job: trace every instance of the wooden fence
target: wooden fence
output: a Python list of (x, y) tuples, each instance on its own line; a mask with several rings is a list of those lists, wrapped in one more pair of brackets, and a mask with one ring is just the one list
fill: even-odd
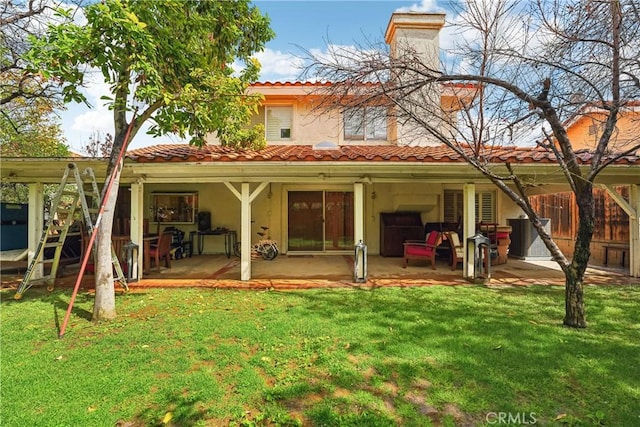
[[(551, 230), (553, 238), (567, 239), (571, 240), (575, 239), (579, 216), (574, 194), (570, 192), (532, 196), (529, 200), (541, 218), (551, 218)], [(618, 242), (626, 244), (629, 242), (629, 217), (624, 211), (609, 195), (604, 189), (594, 189), (595, 206), (594, 229), (593, 240), (603, 242)], [(614, 189), (628, 201), (629, 195), (629, 186), (620, 186)]]

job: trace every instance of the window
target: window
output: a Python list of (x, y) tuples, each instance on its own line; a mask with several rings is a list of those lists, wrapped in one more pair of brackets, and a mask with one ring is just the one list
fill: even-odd
[(493, 223), (497, 223), (495, 212), (495, 192), (491, 191), (486, 192), (480, 192), (476, 193), (475, 198), (475, 213), (477, 222)]
[[(481, 222), (496, 223), (496, 210), (495, 203), (496, 195), (494, 191), (485, 191), (483, 192), (476, 192), (475, 197), (475, 208), (476, 222)], [(463, 212), (463, 192), (460, 190), (444, 190), (444, 222), (457, 222), (462, 218)]]
[(198, 207), (198, 193), (152, 193), (151, 221), (155, 222), (170, 223), (194, 223), (196, 214)]
[(344, 112), (344, 136), (345, 140), (387, 140), (387, 123), (386, 108), (382, 107), (367, 107), (348, 110)]
[(266, 130), (266, 137), (267, 141), (290, 140), (292, 139), (292, 134), (291, 130), (292, 124), (293, 108), (290, 106), (266, 106), (266, 122), (265, 126)]

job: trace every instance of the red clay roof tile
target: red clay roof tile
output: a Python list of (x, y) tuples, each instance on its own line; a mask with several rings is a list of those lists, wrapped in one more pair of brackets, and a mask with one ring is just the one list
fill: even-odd
[[(127, 154), (127, 158), (138, 163), (185, 162), (250, 162), (254, 161), (311, 162), (317, 161), (356, 162), (364, 161), (381, 162), (465, 163), (464, 159), (456, 152), (444, 145), (419, 147), (388, 145), (367, 146), (363, 145), (343, 145), (333, 149), (319, 150), (310, 145), (271, 145), (261, 150), (236, 150), (232, 148), (216, 145), (208, 145), (200, 148), (186, 144), (165, 144), (131, 150)], [(485, 159), (493, 163), (513, 162), (518, 163), (555, 163), (555, 155), (541, 148), (513, 147), (497, 147), (485, 153)], [(630, 154), (618, 160), (616, 164), (640, 165), (640, 156)], [(578, 162), (588, 164), (592, 158), (592, 154), (584, 149), (577, 153)]]

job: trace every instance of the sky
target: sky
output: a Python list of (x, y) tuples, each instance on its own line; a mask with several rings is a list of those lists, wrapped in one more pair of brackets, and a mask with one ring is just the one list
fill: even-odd
[[(272, 30), (276, 33), (274, 39), (267, 43), (264, 51), (256, 55), (262, 65), (260, 81), (298, 81), (300, 70), (296, 68), (297, 58), (304, 55), (304, 50), (326, 52), (327, 44), (350, 45), (362, 44), (368, 41), (379, 42), (384, 40), (384, 34), (391, 15), (395, 11), (444, 11), (435, 0), (407, 1), (397, 0), (359, 1), (324, 0), (308, 1), (299, 0), (294, 1), (257, 0), (253, 3), (270, 18)], [(94, 133), (113, 133), (113, 118), (111, 113), (99, 98), (109, 92), (103, 83), (97, 81), (86, 89), (91, 108), (77, 104), (69, 104), (67, 111), (61, 113), (62, 128), (69, 147), (76, 151), (81, 151)], [(141, 130), (130, 144), (129, 150), (157, 144), (187, 142), (171, 135), (155, 138)], [(100, 76), (96, 75), (98, 81)]]

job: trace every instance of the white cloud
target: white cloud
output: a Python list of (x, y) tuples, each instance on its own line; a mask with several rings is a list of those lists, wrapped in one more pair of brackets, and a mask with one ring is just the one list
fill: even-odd
[(75, 131), (86, 132), (90, 133), (96, 131), (113, 133), (113, 113), (106, 108), (101, 107), (92, 109), (84, 113), (75, 116), (71, 129)]
[(415, 3), (410, 6), (403, 7), (396, 9), (396, 12), (400, 12), (404, 13), (409, 12), (445, 12), (445, 9), (437, 5), (437, 0), (423, 0), (419, 3)]
[(71, 130), (79, 133), (85, 144), (89, 137), (93, 132), (109, 133), (113, 134), (113, 113), (104, 105), (105, 101), (99, 98), (103, 96), (111, 96), (111, 92), (107, 83), (104, 82), (101, 73), (96, 70), (88, 70), (85, 76), (85, 86), (82, 90), (91, 106), (90, 108), (78, 106), (72, 109), (74, 113), (71, 126)]
[(267, 49), (254, 55), (261, 65), (261, 80), (268, 81), (293, 81), (297, 80), (302, 70), (303, 64), (303, 60), (299, 57), (291, 53), (287, 53), (276, 50)]

